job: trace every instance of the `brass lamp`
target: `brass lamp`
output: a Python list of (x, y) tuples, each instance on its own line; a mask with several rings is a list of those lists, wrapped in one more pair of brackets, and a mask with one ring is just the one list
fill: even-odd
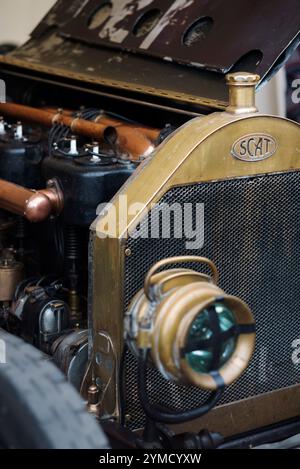
[[(206, 258), (186, 256), (166, 259), (157, 263), (146, 276), (144, 287), (133, 299), (127, 313), (125, 323), (126, 337), (130, 347), (136, 355), (142, 350), (149, 350), (152, 361), (166, 379), (199, 387), (206, 390), (215, 391), (221, 384), (226, 386), (235, 381), (247, 368), (255, 348), (255, 325), (253, 316), (248, 306), (239, 298), (228, 295), (217, 286), (219, 275), (215, 264)], [(165, 266), (184, 264), (203, 264), (211, 270), (211, 276), (187, 268), (175, 268), (168, 270), (162, 270)]]

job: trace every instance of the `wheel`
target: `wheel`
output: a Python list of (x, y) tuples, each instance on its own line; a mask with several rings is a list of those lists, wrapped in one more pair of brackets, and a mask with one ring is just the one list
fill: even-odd
[(0, 345), (2, 352), (0, 356), (0, 448), (43, 449), (101, 449), (109, 447), (107, 440), (98, 423), (86, 410), (83, 402), (76, 390), (68, 383), (62, 373), (41, 352), (17, 338), (0, 329)]

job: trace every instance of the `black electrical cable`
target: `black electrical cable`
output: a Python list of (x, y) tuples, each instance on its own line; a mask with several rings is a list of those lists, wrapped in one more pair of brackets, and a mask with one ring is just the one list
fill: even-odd
[[(79, 115), (83, 118), (87, 120), (94, 119), (101, 115), (111, 117), (133, 125), (137, 125), (139, 124), (135, 121), (125, 117), (122, 115), (112, 112), (98, 109), (94, 108), (90, 108), (85, 110), (81, 112), (79, 112)], [(77, 115), (78, 117), (78, 112)]]
[(56, 250), (60, 258), (61, 263), (62, 262), (64, 258), (64, 240), (62, 227), (59, 219), (55, 218), (53, 221), (54, 225), (54, 230), (53, 228), (54, 236), (54, 241)]
[(125, 404), (126, 400), (125, 391), (125, 387), (124, 383), (125, 379), (125, 363), (127, 352), (127, 346), (125, 345), (123, 349), (123, 351), (120, 362), (119, 379), (119, 394), (120, 416), (120, 422), (123, 427), (126, 425), (126, 409)]
[[(137, 125), (136, 122), (116, 113), (106, 111), (94, 108), (90, 108), (78, 111), (73, 114), (73, 118), (81, 118), (87, 120), (93, 120), (102, 115), (118, 119), (122, 121), (130, 124)], [(49, 133), (48, 142), (48, 147), (49, 155), (51, 155), (54, 147), (54, 145), (58, 145), (64, 139), (72, 137), (72, 132), (70, 128), (62, 124), (58, 123), (59, 124), (54, 124)], [(67, 153), (60, 149), (55, 148), (55, 150), (60, 152), (64, 156), (69, 156)], [(86, 156), (82, 154), (77, 157)]]
[(66, 138), (70, 135), (70, 129), (67, 127), (61, 124), (55, 124), (51, 129), (49, 134), (48, 143), (49, 155), (51, 156), (53, 149), (54, 145)]
[(209, 412), (219, 401), (222, 396), (225, 389), (225, 384), (220, 382), (217, 390), (211, 393), (210, 397), (207, 400), (201, 407), (183, 412), (178, 412), (167, 409), (163, 409), (162, 407), (151, 404), (148, 397), (147, 388), (147, 366), (149, 355), (149, 350), (140, 350), (139, 357), (138, 384), (140, 402), (147, 417), (151, 420), (168, 424), (178, 424), (197, 419)]
[(52, 150), (56, 137), (56, 135), (61, 125), (55, 124), (51, 129), (49, 133), (48, 144), (48, 152), (50, 156), (52, 151)]
[(75, 155), (73, 155), (59, 147), (60, 144), (66, 142), (67, 140), (66, 134), (65, 136), (64, 134), (61, 138), (57, 139), (55, 143), (53, 144), (54, 148), (54, 150), (64, 156), (68, 157), (72, 156), (76, 156), (78, 158), (82, 157), (87, 156), (87, 151), (79, 153)]
[(127, 123), (135, 125), (139, 125), (139, 123), (135, 121), (118, 114), (117, 113), (109, 112), (104, 111), (104, 114), (110, 117), (114, 118), (119, 119)]
[(76, 158), (80, 158), (86, 156), (87, 156), (87, 152), (75, 154), (73, 155), (69, 153), (64, 151), (58, 147), (55, 147), (55, 151), (64, 156), (68, 157), (72, 156), (76, 156)]

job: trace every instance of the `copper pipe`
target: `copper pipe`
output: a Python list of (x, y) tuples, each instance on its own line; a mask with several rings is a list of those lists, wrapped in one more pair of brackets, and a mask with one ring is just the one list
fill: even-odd
[[(104, 132), (107, 128), (107, 119), (101, 122), (101, 118), (98, 123), (89, 121), (79, 118), (75, 118), (62, 112), (51, 113), (44, 110), (17, 104), (7, 103), (5, 104), (0, 104), (0, 113), (16, 119), (38, 124), (47, 127), (51, 127), (55, 124), (62, 124), (70, 128), (74, 134), (84, 135), (94, 140), (102, 140)], [(117, 120), (113, 126), (116, 130), (119, 136), (120, 150), (130, 155), (133, 160), (138, 160), (142, 157), (147, 156), (153, 151), (153, 144), (147, 136), (141, 132), (142, 128), (137, 128), (128, 124), (122, 124)]]
[[(161, 130), (144, 126), (140, 126), (135, 124), (128, 123), (124, 121), (107, 116), (105, 113), (100, 113), (94, 120), (95, 123), (98, 123), (108, 127), (114, 127), (116, 128), (124, 125), (129, 128), (135, 129), (141, 133), (150, 140), (154, 142), (159, 138)], [(70, 116), (74, 115), (76, 111), (68, 109), (64, 109), (61, 111), (63, 115)], [(42, 109), (48, 112), (57, 114), (59, 111), (52, 107), (45, 107)]]
[[(143, 157), (149, 155), (154, 149), (153, 145), (148, 138), (147, 138), (141, 133), (125, 125), (115, 128), (118, 135), (119, 147), (121, 151), (130, 155), (133, 160), (138, 160)], [(63, 120), (64, 124), (71, 128), (73, 133), (87, 136), (94, 140), (101, 140), (104, 138), (104, 134), (108, 126), (101, 123), (95, 123), (78, 118), (74, 119), (63, 115)]]
[(110, 142), (118, 147), (121, 152), (126, 148), (130, 146), (132, 155), (139, 155), (139, 158), (131, 158), (134, 159), (139, 159), (144, 158), (148, 156), (152, 153), (154, 149), (154, 145), (151, 144), (150, 145), (148, 139), (146, 144), (142, 146), (142, 142), (140, 138), (141, 135), (138, 130), (128, 128), (128, 126), (124, 126), (114, 127), (110, 126), (105, 128), (103, 135), (104, 139), (108, 142)]
[(29, 221), (34, 223), (41, 222), (47, 219), (52, 215), (57, 215), (63, 210), (63, 197), (61, 192), (55, 181), (49, 181), (47, 189), (35, 191), (25, 188), (0, 179), (0, 208), (4, 209), (15, 214), (23, 216)]
[(154, 142), (159, 138), (160, 134), (160, 130), (152, 128), (141, 126), (135, 124), (127, 123), (124, 121), (122, 121), (115, 119), (109, 117), (104, 114), (101, 114), (93, 121), (99, 124), (105, 125), (107, 127), (112, 126), (110, 127), (115, 127), (117, 129), (120, 127), (126, 127), (129, 129), (135, 130), (139, 132), (145, 136), (147, 138), (153, 142)]
[(49, 113), (39, 109), (11, 103), (0, 103), (0, 113), (4, 114), (5, 116), (13, 118), (21, 121), (25, 121), (37, 124), (42, 126), (51, 128), (53, 125), (53, 116)]

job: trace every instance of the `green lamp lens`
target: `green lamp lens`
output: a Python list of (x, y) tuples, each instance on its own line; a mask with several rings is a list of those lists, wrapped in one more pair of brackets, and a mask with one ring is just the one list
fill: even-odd
[[(207, 309), (203, 310), (196, 318), (192, 324), (188, 336), (186, 346), (188, 347), (190, 343), (195, 343), (195, 341), (205, 341), (210, 340), (213, 336), (213, 332), (211, 328), (210, 311), (212, 307), (218, 316), (220, 331), (225, 332), (232, 328), (236, 323), (234, 315), (230, 309), (220, 302), (216, 302)], [(231, 358), (236, 347), (237, 337), (234, 336), (222, 342), (218, 366), (213, 368), (213, 360), (214, 352), (212, 347), (204, 348), (187, 353), (185, 357), (193, 371), (200, 373), (208, 373), (220, 368)], [(222, 337), (216, 340), (222, 340)]]

